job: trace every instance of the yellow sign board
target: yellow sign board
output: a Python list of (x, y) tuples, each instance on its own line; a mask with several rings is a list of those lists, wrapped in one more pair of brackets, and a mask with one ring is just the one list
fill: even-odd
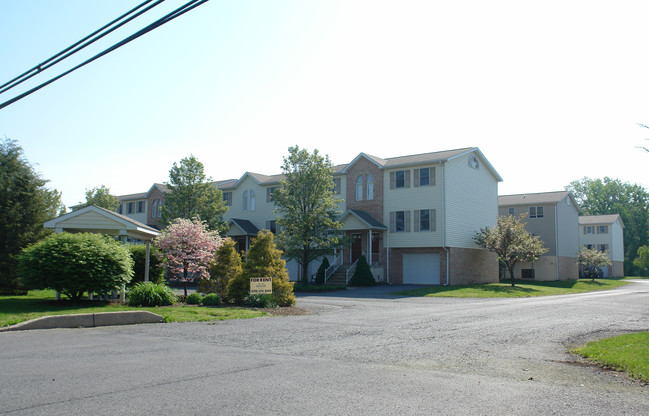
[(250, 278), (250, 295), (257, 294), (272, 294), (272, 277), (259, 277), (257, 278)]

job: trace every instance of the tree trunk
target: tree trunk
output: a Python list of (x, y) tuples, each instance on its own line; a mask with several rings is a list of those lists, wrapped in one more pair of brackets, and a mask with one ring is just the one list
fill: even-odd
[(510, 272), (511, 284), (512, 287), (515, 287), (515, 283), (514, 270), (513, 266), (511, 267), (508, 266), (509, 272)]
[(187, 274), (188, 276), (187, 270), (187, 266), (185, 266), (183, 271), (184, 277), (183, 281), (184, 291), (184, 295), (186, 299), (188, 295), (187, 292)]
[(302, 274), (304, 285), (308, 286), (310, 283), (310, 278), (308, 275), (308, 264), (303, 258), (302, 267)]

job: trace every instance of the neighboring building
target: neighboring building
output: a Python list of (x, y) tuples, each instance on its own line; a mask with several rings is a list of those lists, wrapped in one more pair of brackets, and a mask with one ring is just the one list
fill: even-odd
[(161, 208), (164, 203), (164, 195), (168, 190), (166, 185), (159, 183), (154, 183), (147, 192), (141, 193), (117, 196), (120, 204), (116, 212), (127, 216), (139, 222), (147, 225), (156, 229), (161, 229)]
[(529, 233), (540, 238), (549, 251), (536, 262), (518, 264), (515, 268), (515, 278), (533, 278), (537, 280), (566, 280), (578, 278), (577, 252), (579, 248), (578, 215), (579, 209), (575, 200), (571, 193), (566, 191), (498, 196), (499, 213), (500, 216), (526, 214), (526, 228)]
[[(624, 275), (624, 243), (623, 234), (624, 224), (619, 214), (607, 215), (581, 216), (579, 218), (579, 246), (607, 252), (612, 263), (610, 266), (602, 268), (603, 277), (618, 277)], [(582, 269), (579, 274), (582, 275)]]
[[(340, 199), (342, 230), (350, 239), (350, 245), (330, 258), (333, 264), (342, 264), (339, 270), (345, 270), (364, 254), (378, 280), (394, 283), (437, 284), (456, 284), (494, 282), (498, 280), (498, 265), (495, 255), (478, 248), (473, 241), (475, 234), (482, 228), (495, 225), (498, 213), (497, 185), (502, 179), (477, 147), (384, 159), (361, 153), (349, 164), (336, 166), (334, 176), (335, 193)], [(246, 172), (240, 179), (214, 182), (223, 193), (229, 211), (224, 216), (230, 227), (227, 235), (237, 241), (238, 250), (247, 251), (251, 240), (261, 228), (277, 232), (273, 191), (279, 186), (283, 175), (268, 175)], [(137, 205), (133, 205), (129, 214), (123, 210), (131, 203), (145, 202), (145, 213), (150, 205), (153, 191), (160, 184), (156, 184), (146, 193), (119, 197), (124, 215), (135, 216)], [(299, 278), (299, 266), (293, 261), (287, 264), (292, 281)], [(314, 261), (309, 271), (310, 275), (317, 270), (320, 262)]]

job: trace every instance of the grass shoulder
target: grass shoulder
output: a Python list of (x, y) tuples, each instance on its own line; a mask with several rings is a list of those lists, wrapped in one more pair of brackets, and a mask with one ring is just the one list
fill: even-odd
[(161, 307), (131, 307), (117, 302), (91, 301), (72, 302), (68, 300), (55, 301), (55, 291), (49, 290), (34, 290), (23, 296), (0, 296), (0, 327), (7, 326), (44, 316), (71, 314), (127, 311), (142, 310), (150, 311), (162, 316), (165, 322), (214, 321), (232, 319), (243, 319), (260, 317), (270, 315), (267, 311), (260, 309), (253, 309), (225, 306), (214, 307), (179, 304)]
[(627, 334), (590, 342), (583, 346), (572, 349), (571, 352), (579, 355), (596, 364), (619, 371), (625, 372), (629, 377), (647, 382), (649, 382), (649, 350), (646, 345), (649, 345), (649, 332), (639, 332), (637, 333)]
[(509, 281), (495, 283), (472, 285), (440, 286), (424, 287), (396, 292), (392, 294), (403, 296), (424, 297), (447, 297), (470, 298), (506, 298), (562, 295), (612, 289), (629, 283), (619, 280), (595, 279), (595, 281), (587, 280), (567, 280), (546, 282), (542, 281), (528, 281), (516, 280), (513, 287)]

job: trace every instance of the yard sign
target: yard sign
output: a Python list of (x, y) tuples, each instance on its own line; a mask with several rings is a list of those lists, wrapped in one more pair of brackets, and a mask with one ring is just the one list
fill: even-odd
[(250, 278), (250, 295), (257, 294), (272, 294), (272, 277), (259, 277), (257, 278)]

